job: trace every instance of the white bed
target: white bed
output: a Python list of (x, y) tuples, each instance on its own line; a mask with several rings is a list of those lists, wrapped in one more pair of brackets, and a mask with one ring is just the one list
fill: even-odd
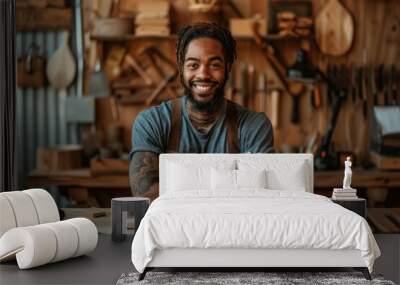
[(142, 221), (132, 243), (132, 261), (137, 270), (142, 273), (139, 279), (143, 279), (147, 270), (157, 267), (293, 267), (354, 267), (362, 270), (366, 278), (370, 278), (374, 260), (381, 254), (366, 220), (351, 211), (331, 202), (328, 198), (313, 194), (313, 156), (308, 154), (161, 154), (160, 159), (160, 197), (153, 202)]

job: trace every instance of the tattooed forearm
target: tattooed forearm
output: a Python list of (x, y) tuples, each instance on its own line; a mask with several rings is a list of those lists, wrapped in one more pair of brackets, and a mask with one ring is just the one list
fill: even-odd
[(150, 152), (135, 152), (130, 163), (129, 172), (129, 177), (130, 185), (133, 196), (141, 196), (148, 197), (152, 200), (156, 198), (158, 195), (159, 169), (158, 163), (159, 163), (158, 155), (154, 153)]

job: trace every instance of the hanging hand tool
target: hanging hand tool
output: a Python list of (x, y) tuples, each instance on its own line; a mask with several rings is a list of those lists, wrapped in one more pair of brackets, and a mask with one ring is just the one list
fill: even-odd
[(31, 44), (31, 46), (29, 47), (27, 55), (24, 55), (18, 58), (17, 63), (17, 83), (19, 87), (26, 88), (41, 88), (45, 86), (46, 80), (46, 67), (45, 58), (39, 55), (39, 47), (35, 44)]
[(371, 67), (369, 70), (369, 75), (371, 88), (371, 92), (373, 96), (373, 103), (374, 105), (378, 105), (378, 94), (377, 85), (376, 72), (376, 68)]
[(257, 86), (256, 98), (257, 104), (258, 105), (256, 109), (260, 112), (266, 113), (266, 98), (267, 94), (266, 93), (266, 77), (264, 73), (260, 73), (258, 77)]
[(278, 128), (279, 124), (279, 103), (280, 91), (277, 89), (273, 89), (270, 94), (271, 98), (271, 123), (273, 128), (276, 129)]
[(255, 78), (256, 80), (255, 73), (255, 68), (253, 64), (249, 64), (251, 65), (248, 65), (247, 74), (248, 72), (247, 77), (248, 81), (247, 83), (248, 95), (246, 105), (249, 108), (251, 103), (254, 109), (255, 102), (254, 97), (256, 91), (255, 88)]
[(384, 66), (385, 65), (381, 64), (377, 67), (375, 75), (376, 81), (376, 85), (378, 94), (377, 94), (378, 96), (377, 100), (379, 105), (383, 105), (385, 104), (384, 95)]
[(368, 113), (368, 100), (369, 84), (369, 80), (370, 80), (368, 72), (368, 67), (366, 66), (362, 68), (362, 91), (363, 109), (363, 113), (364, 119), (367, 119)]
[(366, 75), (366, 73), (363, 66), (362, 68), (361, 66), (357, 68), (357, 89), (358, 97), (362, 100), (363, 104), (363, 115), (365, 119), (367, 115), (367, 104), (366, 89), (367, 89), (365, 77)]
[(319, 108), (321, 105), (321, 85), (315, 84), (312, 90), (312, 106), (315, 108)]
[(328, 77), (321, 72), (320, 75), (324, 82), (325, 82), (335, 95), (333, 99), (333, 105), (332, 114), (331, 118), (321, 142), (319, 149), (315, 156), (315, 168), (319, 170), (337, 169), (339, 165), (339, 158), (337, 153), (332, 150), (331, 142), (333, 133), (334, 132), (340, 110), (345, 99), (346, 93), (342, 91), (343, 85), (340, 84), (346, 81), (339, 82)]
[(397, 99), (397, 93), (396, 74), (396, 67), (393, 63), (390, 68), (389, 85), (390, 104), (391, 105), (396, 105)]
[[(292, 98), (292, 109), (291, 122), (295, 124), (300, 122), (300, 95), (303, 91), (304, 90), (304, 86), (301, 84), (297, 84), (299, 85), (293, 86), (295, 85), (292, 86), (290, 94)], [(296, 86), (297, 86), (298, 89), (295, 89)]]
[(397, 105), (399, 105), (400, 107), (400, 71), (398, 70), (396, 70), (394, 76), (395, 80), (394, 78), (395, 89), (396, 91), (395, 93), (397, 97), (396, 99), (397, 103)]
[(349, 74), (349, 70), (346, 65), (341, 65), (339, 69), (339, 81), (340, 91), (343, 95), (344, 96), (344, 100), (347, 100), (349, 91), (351, 86), (350, 78)]
[[(326, 72), (326, 75), (329, 80), (333, 80), (333, 66), (330, 64), (328, 64)], [(331, 87), (330, 89), (328, 85), (326, 85), (327, 100), (329, 105), (331, 105), (333, 100), (332, 99), (332, 92)]]
[(349, 80), (350, 84), (349, 88), (351, 96), (352, 103), (355, 104), (356, 100), (356, 83), (355, 68), (353, 64), (352, 63), (349, 67)]
[(385, 68), (383, 68), (383, 83), (382, 81), (383, 87), (383, 92), (384, 104), (385, 106), (389, 105), (389, 71)]

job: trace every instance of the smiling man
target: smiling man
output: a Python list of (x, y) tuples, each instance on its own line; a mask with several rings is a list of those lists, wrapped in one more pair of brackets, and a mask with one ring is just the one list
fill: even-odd
[(240, 106), (224, 98), (224, 88), (236, 56), (236, 43), (229, 31), (217, 25), (206, 23), (202, 23), (186, 27), (180, 31), (176, 49), (176, 53), (181, 82), (184, 88), (184, 96), (163, 103), (159, 106), (149, 108), (138, 115), (133, 125), (131, 158), (129, 174), (130, 184), (133, 196), (144, 196), (154, 200), (158, 195), (158, 157), (160, 153), (170, 152), (189, 153), (262, 153), (273, 152), (273, 130), (270, 122), (264, 113), (256, 113)]

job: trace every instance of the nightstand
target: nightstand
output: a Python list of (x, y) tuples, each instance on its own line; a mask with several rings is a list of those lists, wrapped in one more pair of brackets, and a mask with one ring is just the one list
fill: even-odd
[(360, 198), (354, 198), (356, 199), (347, 200), (343, 200), (331, 199), (333, 202), (338, 204), (345, 208), (350, 210), (358, 214), (364, 218), (366, 218), (366, 199)]

